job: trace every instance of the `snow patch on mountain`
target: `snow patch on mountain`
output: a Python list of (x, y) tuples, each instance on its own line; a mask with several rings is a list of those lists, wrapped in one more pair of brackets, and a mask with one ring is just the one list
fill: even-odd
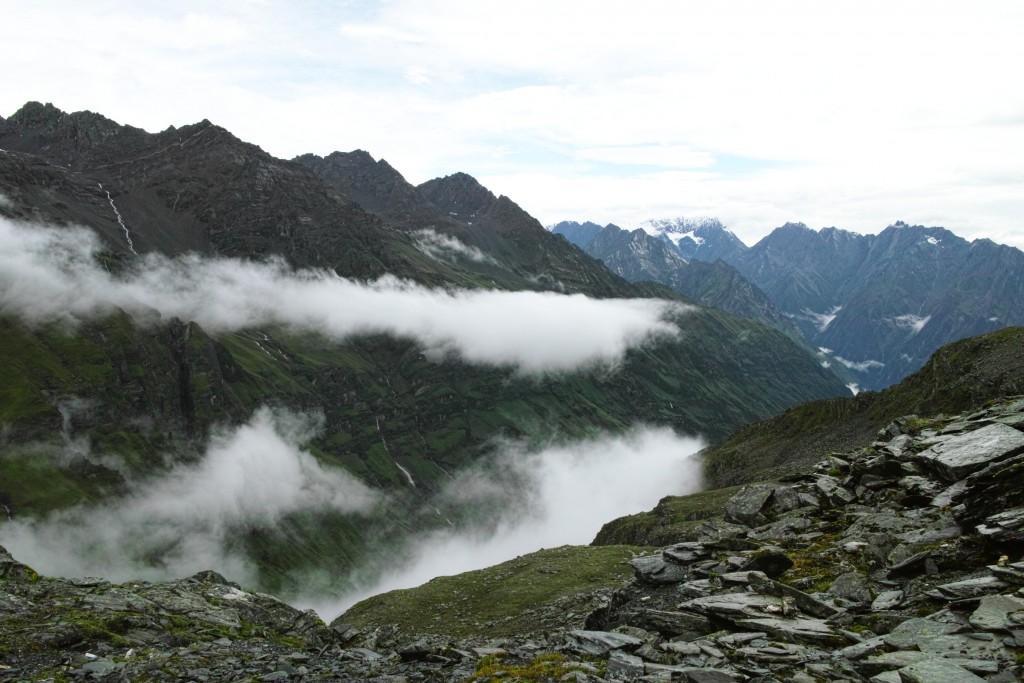
[(837, 305), (825, 313), (819, 313), (804, 307), (801, 315), (805, 319), (809, 320), (816, 326), (819, 332), (824, 332), (834, 320), (843, 307)]
[(912, 330), (914, 334), (919, 333), (931, 319), (932, 315), (924, 316), (919, 316), (912, 314), (906, 314), (886, 319), (896, 327)]
[(693, 242), (698, 246), (704, 244), (705, 239), (693, 233), (681, 233), (665, 232), (662, 236), (673, 242), (677, 247), (682, 239), (687, 239)]
[(703, 239), (693, 234), (699, 230), (717, 229), (732, 233), (717, 219), (709, 217), (688, 218), (682, 217), (669, 219), (653, 219), (642, 222), (635, 226), (656, 237), (664, 236), (677, 244), (683, 237), (689, 237), (699, 245), (703, 243)]

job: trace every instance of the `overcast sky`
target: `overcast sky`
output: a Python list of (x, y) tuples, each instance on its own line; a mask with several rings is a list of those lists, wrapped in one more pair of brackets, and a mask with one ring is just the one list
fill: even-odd
[(67, 111), (87, 109), (151, 131), (208, 119), (279, 157), (361, 148), (388, 161), (414, 183), (463, 170), (496, 192), (508, 195), (547, 225), (565, 219), (631, 225), (648, 218), (708, 215), (720, 218), (749, 244), (788, 220), (874, 233), (896, 220), (947, 227), (970, 239), (983, 236), (1024, 248), (1024, 2), (1003, 2), (733, 2), (524, 0), (498, 3), (480, 0), (275, 2), (271, 0), (88, 2), (2, 0), (0, 115), (9, 116), (28, 100), (48, 101)]

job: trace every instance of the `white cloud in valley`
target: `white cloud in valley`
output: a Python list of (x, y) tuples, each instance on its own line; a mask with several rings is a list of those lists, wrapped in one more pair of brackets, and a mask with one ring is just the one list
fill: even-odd
[(255, 573), (237, 541), (249, 528), (270, 528), (284, 516), (296, 512), (330, 510), (350, 513), (369, 512), (380, 500), (379, 494), (341, 470), (324, 466), (300, 447), (319, 429), (322, 418), (263, 408), (245, 424), (212, 436), (204, 455), (195, 464), (180, 463), (168, 471), (132, 488), (128, 495), (94, 506), (76, 505), (37, 519), (17, 519), (0, 524), (0, 543), (20, 560), (47, 575), (70, 576), (95, 575), (114, 580), (178, 578), (212, 568), (238, 581), (255, 586)]
[(461, 170), (470, 173), (548, 224), (567, 219), (633, 225), (645, 219), (679, 215), (716, 215), (749, 244), (789, 219), (873, 234), (899, 218), (913, 224), (942, 225), (964, 236), (1024, 246), (1019, 217), (1024, 211), (1024, 90), (1013, 87), (1024, 59), (1024, 4), (1010, 0), (973, 4), (892, 0), (678, 2), (643, 0), (626, 4), (531, 0), (503, 5), (462, 0), (319, 3), (306, 2), (138, 3), (104, 0), (85, 4), (59, 0), (6, 7), (0, 57), (20, 67), (7, 74), (0, 98), (0, 115), (9, 116), (28, 100), (50, 101), (66, 111), (87, 109), (153, 131), (209, 119), (280, 157), (362, 148), (386, 159), (414, 183)]
[(154, 314), (194, 321), (213, 333), (278, 324), (343, 340), (354, 335), (385, 333), (416, 339), (434, 357), (453, 353), (470, 363), (513, 365), (525, 373), (573, 370), (588, 366), (619, 363), (628, 349), (661, 337), (678, 335), (679, 328), (667, 319), (686, 310), (682, 305), (659, 300), (637, 299), (593, 299), (585, 296), (535, 292), (431, 289), (389, 277), (370, 283), (353, 282), (324, 271), (293, 270), (281, 261), (257, 262), (187, 256), (172, 260), (152, 253), (121, 277), (99, 267), (94, 256), (101, 246), (96, 234), (84, 229), (47, 228), (0, 219), (0, 310), (12, 312), (31, 322), (60, 321), (72, 323), (121, 309), (144, 319)]
[(443, 529), (409, 541), (409, 547), (397, 552), (403, 558), (397, 570), (393, 564), (366, 568), (361, 586), (358, 574), (354, 579), (356, 589), (339, 598), (327, 598), (321, 594), (294, 598), (293, 602), (313, 607), (328, 620), (359, 600), (384, 591), (417, 586), (435, 577), (484, 568), (542, 548), (589, 544), (606, 521), (652, 508), (665, 495), (685, 495), (701, 488), (701, 461), (694, 455), (705, 445), (699, 439), (679, 436), (667, 428), (637, 427), (621, 435), (608, 435), (531, 450), (516, 442), (502, 445), (470, 469), (462, 472), (448, 485), (442, 499), (454, 507), (475, 506), (485, 511), (484, 519), (460, 529)]

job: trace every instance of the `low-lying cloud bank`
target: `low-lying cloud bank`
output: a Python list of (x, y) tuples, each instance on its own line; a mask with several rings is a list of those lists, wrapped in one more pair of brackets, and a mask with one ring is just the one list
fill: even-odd
[(583, 366), (620, 361), (627, 350), (659, 337), (677, 335), (680, 329), (666, 318), (686, 309), (677, 303), (645, 299), (595, 300), (582, 295), (480, 290), (451, 291), (431, 289), (389, 277), (367, 284), (350, 281), (325, 271), (293, 270), (280, 260), (261, 263), (190, 256), (174, 259), (150, 254), (126, 275), (114, 276), (98, 265), (95, 255), (102, 249), (98, 236), (86, 229), (31, 226), (0, 218), (0, 310), (11, 312), (31, 323), (62, 321), (74, 324), (121, 308), (131, 314), (172, 316), (196, 322), (213, 333), (279, 324), (298, 330), (319, 332), (339, 340), (355, 335), (386, 333), (415, 339), (433, 356), (455, 353), (467, 362), (500, 365), (511, 364), (528, 373), (573, 370)]
[(448, 529), (429, 534), (400, 552), (401, 566), (373, 567), (374, 578), (340, 599), (325, 600), (323, 596), (307, 596), (294, 600), (304, 607), (312, 607), (329, 621), (360, 600), (381, 592), (420, 585), (432, 578), (483, 568), (544, 548), (590, 544), (604, 523), (621, 516), (648, 510), (666, 495), (681, 495), (698, 491), (701, 486), (700, 460), (692, 456), (705, 445), (698, 439), (678, 436), (668, 428), (638, 427), (623, 435), (609, 436), (558, 445), (532, 452), (515, 443), (501, 446), (493, 457), (458, 475), (443, 495), (451, 504), (485, 507), (492, 513), (467, 529)]
[(179, 578), (211, 568), (253, 586), (256, 574), (234, 542), (241, 531), (251, 527), (270, 527), (288, 513), (322, 510), (368, 512), (379, 500), (379, 495), (340, 469), (326, 468), (298, 445), (312, 437), (322, 419), (264, 408), (256, 412), (248, 423), (212, 438), (204, 456), (197, 464), (183, 464), (135, 489), (129, 496), (98, 506), (75, 506), (40, 519), (14, 520), (0, 524), (0, 542), (21, 561), (48, 575), (69, 576), (97, 575), (114, 580)]
[[(341, 470), (323, 465), (300, 447), (319, 429), (322, 418), (262, 408), (247, 423), (212, 438), (203, 457), (132, 487), (129, 495), (94, 506), (79, 505), (36, 519), (0, 521), (0, 545), (46, 576), (100, 576), (114, 581), (175, 579), (211, 568), (249, 587), (259, 588), (258, 574), (239, 540), (251, 529), (272, 529), (287, 515), (298, 512), (382, 514), (390, 501)], [(328, 620), (359, 600), (379, 592), (422, 584), (432, 578), (482, 568), (546, 547), (590, 543), (603, 524), (622, 515), (648, 510), (664, 495), (690, 493), (700, 489), (700, 465), (693, 455), (704, 445), (697, 439), (678, 436), (667, 428), (637, 427), (623, 435), (610, 435), (531, 450), (516, 442), (496, 444), (490, 456), (458, 474), (436, 500), (438, 514), (473, 520), (462, 525), (415, 536), (388, 548), (376, 548), (379, 560), (341, 577), (325, 567), (294, 578), (305, 588), (302, 596), (284, 596), (302, 607), (313, 607)]]

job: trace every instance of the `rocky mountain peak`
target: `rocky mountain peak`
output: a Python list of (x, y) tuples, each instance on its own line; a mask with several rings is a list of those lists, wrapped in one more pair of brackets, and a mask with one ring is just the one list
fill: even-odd
[(815, 231), (802, 222), (797, 222), (787, 221), (786, 223), (776, 229), (776, 231), (793, 232), (800, 232), (804, 233), (811, 232), (815, 232)]
[(462, 172), (427, 181), (417, 187), (428, 200), (444, 213), (460, 219), (467, 219), (488, 209), (497, 200), (496, 196), (471, 176)]
[(122, 125), (101, 115), (88, 111), (82, 111), (69, 114), (49, 103), (29, 102), (10, 117), (0, 129), (0, 137), (5, 138), (4, 145), (6, 149), (33, 153), (44, 152), (46, 156), (63, 165), (75, 165), (85, 156), (115, 139), (128, 138), (136, 139), (149, 134), (140, 129)]
[(439, 223), (443, 218), (438, 209), (429, 202), (417, 188), (407, 182), (404, 176), (383, 159), (377, 161), (366, 151), (358, 149), (350, 152), (335, 151), (325, 157), (309, 154), (302, 155), (292, 160), (310, 169), (329, 185), (360, 205), (363, 209), (380, 217), (391, 223), (410, 228), (418, 228)]
[[(566, 238), (568, 241), (586, 251), (590, 243), (604, 228), (598, 224), (588, 221), (583, 222), (569, 221), (564, 221), (546, 227), (554, 234), (559, 234)], [(609, 224), (609, 227), (620, 227)]]

